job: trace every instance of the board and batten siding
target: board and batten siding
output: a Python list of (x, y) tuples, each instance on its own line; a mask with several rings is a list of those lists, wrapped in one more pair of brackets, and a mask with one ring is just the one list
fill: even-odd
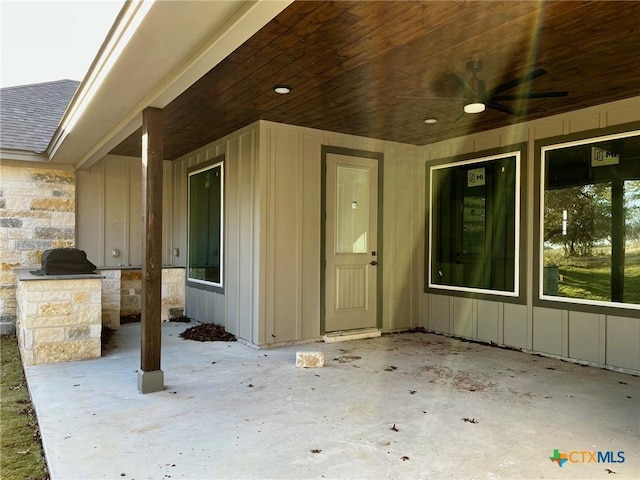
[[(107, 155), (87, 169), (81, 169), (77, 171), (76, 213), (77, 217), (77, 248), (86, 251), (89, 260), (100, 267), (133, 266), (140, 266), (142, 261), (142, 167), (141, 158)], [(172, 209), (173, 197), (171, 162), (165, 160), (163, 174), (163, 264), (173, 264), (172, 252), (174, 247), (171, 242), (173, 225)], [(118, 250), (117, 257), (112, 254), (114, 249)]]
[[(187, 211), (187, 168), (225, 154), (225, 278), (224, 295), (187, 286), (185, 314), (198, 320), (225, 324), (227, 330), (256, 345), (276, 344), (317, 339), (325, 332), (320, 332), (321, 264), (321, 154), (323, 145), (384, 153), (383, 216), (383, 248), (380, 262), (383, 272), (381, 324), (386, 331), (418, 326), (423, 272), (422, 252), (424, 223), (422, 191), (419, 184), (423, 178), (419, 147), (403, 145), (264, 121), (261, 121), (173, 161), (174, 194), (174, 215), (173, 244), (186, 253)], [(182, 256), (174, 264), (182, 264), (186, 260)]]
[(264, 175), (260, 178), (261, 196), (266, 203), (265, 217), (260, 226), (266, 238), (265, 281), (265, 304), (266, 342), (289, 342), (319, 338), (324, 332), (320, 332), (321, 264), (321, 188), (322, 145), (383, 153), (384, 159), (380, 172), (383, 177), (383, 190), (380, 194), (383, 202), (382, 222), (383, 240), (379, 262), (383, 280), (379, 290), (382, 308), (381, 316), (382, 330), (395, 330), (418, 326), (423, 273), (424, 210), (421, 183), (424, 177), (419, 147), (394, 143), (270, 122), (261, 121), (261, 152), (265, 160)]
[(640, 96), (577, 111), (429, 145), (425, 147), (423, 160), (427, 165), (432, 161), (527, 141), (527, 198), (524, 199), (528, 221), (526, 240), (520, 251), (526, 255), (526, 306), (481, 299), (462, 298), (443, 294), (423, 293), (422, 323), (428, 330), (505, 345), (554, 356), (632, 371), (640, 373), (640, 314), (633, 317), (575, 311), (568, 304), (566, 308), (544, 308), (532, 305), (537, 290), (533, 278), (533, 270), (539, 267), (534, 263), (534, 251), (538, 248), (534, 243), (535, 218), (534, 213), (535, 191), (539, 186), (534, 184), (535, 144), (536, 140), (626, 124), (640, 120)]
[(260, 169), (258, 149), (259, 127), (256, 123), (172, 161), (173, 179), (173, 205), (175, 222), (173, 232), (172, 242), (179, 251), (179, 256), (174, 258), (174, 265), (186, 266), (188, 220), (188, 168), (224, 155), (224, 263), (223, 294), (186, 285), (185, 314), (197, 321), (224, 325), (226, 330), (247, 341), (257, 344), (264, 343), (263, 327), (259, 322), (259, 281), (260, 237), (259, 223), (261, 206), (258, 185)]

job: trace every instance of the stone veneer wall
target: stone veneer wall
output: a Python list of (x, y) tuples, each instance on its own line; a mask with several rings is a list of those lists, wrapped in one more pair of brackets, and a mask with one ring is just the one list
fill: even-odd
[(16, 331), (20, 350), (24, 366), (96, 358), (101, 356), (101, 279), (67, 279), (18, 281), (17, 290), (17, 320)]
[(121, 304), (121, 270), (103, 270), (100, 272), (103, 277), (102, 282), (102, 324), (111, 328), (116, 328), (120, 326)]
[[(161, 301), (161, 322), (168, 322), (170, 319), (179, 317), (184, 314), (185, 291), (185, 270), (182, 268), (163, 268), (162, 272)], [(141, 270), (123, 270), (121, 276), (121, 300), (120, 315), (140, 314), (141, 310)]]
[(139, 314), (141, 311), (141, 295), (142, 275), (141, 270), (123, 270), (121, 274), (121, 282), (120, 291), (121, 297), (120, 314), (123, 315)]
[(162, 298), (161, 315), (161, 321), (166, 322), (173, 318), (177, 318), (184, 315), (185, 299), (185, 268), (165, 268), (162, 272), (162, 289), (161, 294)]
[[(104, 270), (99, 271), (103, 277), (102, 282), (102, 325), (117, 329), (120, 325), (120, 316), (136, 314), (141, 314), (141, 270), (136, 269)], [(166, 322), (173, 318), (181, 317), (184, 313), (185, 293), (185, 268), (163, 268), (162, 272), (161, 301), (161, 321)]]
[(39, 266), (43, 250), (75, 246), (75, 175), (73, 171), (32, 168), (28, 166), (15, 167), (0, 164), (0, 334), (14, 333), (17, 313), (16, 294), (16, 279), (13, 268), (24, 266)]

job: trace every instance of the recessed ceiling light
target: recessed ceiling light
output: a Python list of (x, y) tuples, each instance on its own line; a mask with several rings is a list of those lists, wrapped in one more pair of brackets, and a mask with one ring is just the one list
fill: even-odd
[(274, 87), (274, 91), (279, 94), (286, 94), (290, 93), (291, 89), (292, 88), (286, 85), (277, 85)]
[(424, 120), (424, 123), (429, 124), (433, 124), (437, 123), (437, 119), (435, 118), (428, 118)]

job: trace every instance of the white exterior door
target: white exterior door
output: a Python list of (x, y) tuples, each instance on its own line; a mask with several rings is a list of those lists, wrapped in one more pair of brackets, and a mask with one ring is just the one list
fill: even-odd
[(376, 327), (377, 283), (378, 165), (376, 160), (369, 158), (328, 153), (326, 157), (326, 193), (325, 258), (326, 262), (325, 281), (325, 332)]

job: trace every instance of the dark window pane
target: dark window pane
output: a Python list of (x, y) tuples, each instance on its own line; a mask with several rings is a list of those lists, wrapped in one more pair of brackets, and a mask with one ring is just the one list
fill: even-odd
[(516, 198), (517, 156), (509, 154), (502, 157), (431, 168), (431, 232), (432, 238), (430, 287), (449, 286), (512, 293), (516, 291), (516, 249), (517, 213)]
[(640, 179), (638, 180), (629, 180), (624, 182), (624, 204), (625, 226), (625, 251), (624, 274), (624, 288), (623, 299), (624, 303), (640, 304)]
[(218, 163), (207, 169), (189, 174), (189, 220), (188, 279), (222, 286), (222, 280), (222, 164)]

